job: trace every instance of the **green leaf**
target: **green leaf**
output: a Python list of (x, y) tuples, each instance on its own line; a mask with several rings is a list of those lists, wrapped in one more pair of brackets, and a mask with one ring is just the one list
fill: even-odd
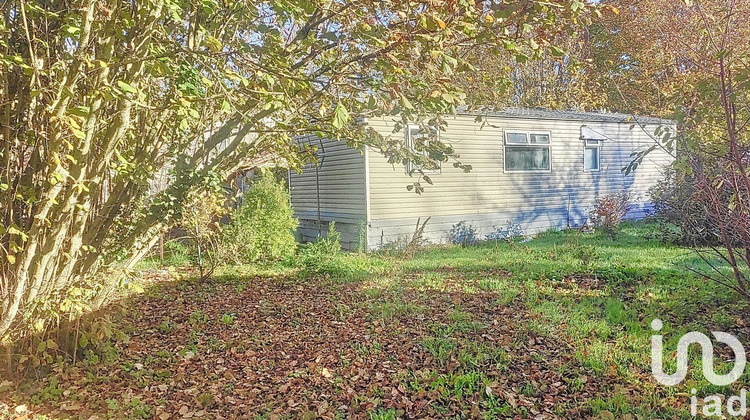
[(549, 48), (550, 51), (553, 56), (557, 57), (561, 57), (565, 55), (566, 54), (565, 51), (553, 45), (550, 45)]
[(17, 225), (13, 224), (9, 227), (8, 226), (7, 232), (11, 234), (12, 235), (17, 235), (21, 237), (22, 241), (26, 241), (28, 239), (28, 235), (20, 229)]
[(414, 107), (408, 99), (402, 93), (401, 98), (401, 103), (403, 107), (409, 110), (413, 110), (415, 109)]
[(90, 107), (86, 106), (78, 106), (71, 108), (68, 112), (69, 114), (86, 118), (89, 116), (90, 112)]
[(208, 46), (209, 48), (215, 52), (219, 52), (222, 50), (223, 46), (221, 42), (216, 38), (210, 35), (205, 38), (205, 42)]
[(349, 117), (349, 113), (345, 106), (340, 102), (338, 102), (336, 107), (334, 111), (333, 120), (332, 124), (334, 127), (339, 129), (343, 127), (348, 123)]
[(127, 83), (123, 81), (117, 81), (117, 84), (120, 90), (125, 93), (133, 93), (133, 94), (137, 93), (137, 91), (134, 87)]
[(76, 26), (69, 25), (63, 27), (63, 31), (68, 35), (72, 36), (78, 34), (81, 30), (80, 28)]

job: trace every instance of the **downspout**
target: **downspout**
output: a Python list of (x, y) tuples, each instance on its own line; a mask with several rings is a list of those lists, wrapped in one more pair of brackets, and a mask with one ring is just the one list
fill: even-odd
[(319, 172), (319, 167), (317, 162), (315, 166), (316, 192), (316, 200), (317, 218), (318, 238), (322, 237), (321, 216), (321, 206), (320, 195)]
[(319, 168), (323, 165), (325, 157), (325, 150), (322, 139), (319, 138), (320, 149), (321, 151), (320, 160), (315, 166), (316, 190), (316, 198), (317, 216), (318, 238), (322, 237), (322, 227), (321, 206), (320, 191), (319, 172)]
[[(364, 146), (363, 154), (364, 160), (364, 165), (365, 209), (365, 252), (369, 252), (369, 242), (371, 226), (371, 220), (370, 179), (369, 150), (369, 146)], [(365, 117), (362, 122), (363, 126), (367, 124), (367, 118)]]

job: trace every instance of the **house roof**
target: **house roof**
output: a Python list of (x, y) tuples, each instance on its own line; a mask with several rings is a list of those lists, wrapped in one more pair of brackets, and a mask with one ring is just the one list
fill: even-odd
[(469, 109), (466, 106), (458, 109), (458, 114), (471, 115), (476, 115), (507, 118), (540, 119), (553, 120), (575, 120), (589, 122), (595, 122), (657, 124), (674, 124), (674, 121), (666, 119), (611, 112), (582, 112), (570, 110), (554, 110), (543, 108), (503, 108), (482, 107)]

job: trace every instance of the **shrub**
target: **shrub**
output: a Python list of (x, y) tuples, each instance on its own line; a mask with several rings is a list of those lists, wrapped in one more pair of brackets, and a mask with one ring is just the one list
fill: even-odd
[(165, 261), (165, 265), (181, 266), (190, 264), (192, 260), (191, 252), (188, 246), (176, 239), (166, 241), (164, 245)]
[(590, 218), (595, 228), (597, 228), (610, 235), (614, 238), (618, 231), (622, 219), (628, 211), (631, 199), (630, 192), (619, 192), (606, 195), (599, 199), (590, 214)]
[(328, 226), (327, 235), (324, 237), (318, 238), (317, 242), (312, 244), (307, 248), (313, 249), (315, 253), (329, 256), (338, 254), (341, 250), (341, 235), (335, 227), (335, 222), (331, 221)]
[(696, 189), (692, 178), (673, 168), (666, 171), (664, 179), (655, 184), (649, 191), (649, 197), (654, 206), (654, 217), (658, 223), (658, 236), (661, 241), (681, 245), (695, 246), (714, 245), (719, 242), (716, 226), (707, 215), (702, 204), (696, 200)]
[(228, 257), (232, 258), (239, 263), (276, 260), (291, 256), (295, 252), (297, 245), (293, 232), (298, 227), (298, 220), (293, 215), (289, 195), (284, 185), (270, 173), (264, 173), (250, 188), (244, 196), (244, 200), (241, 206), (233, 213), (231, 222), (224, 230), (223, 240)]
[(449, 232), (449, 239), (451, 243), (458, 245), (464, 246), (476, 244), (479, 240), (476, 229), (471, 225), (463, 221), (461, 221), (453, 226)]
[(523, 229), (520, 224), (515, 224), (510, 221), (508, 221), (505, 228), (496, 228), (496, 230), (486, 235), (485, 238), (488, 241), (493, 241), (504, 240), (509, 241), (515, 238), (519, 237), (524, 236), (525, 233)]
[(406, 258), (411, 258), (418, 252), (426, 247), (430, 243), (424, 236), (424, 230), (431, 217), (427, 217), (423, 222), (420, 216), (417, 220), (414, 231), (411, 235), (407, 235), (399, 236), (394, 240), (384, 244), (381, 251), (383, 251)]
[(336, 270), (336, 258), (341, 252), (341, 235), (336, 229), (335, 222), (331, 221), (328, 227), (327, 235), (324, 237), (319, 237), (316, 242), (307, 244), (302, 249), (299, 256), (299, 262), (302, 268), (303, 273), (308, 274), (322, 274), (329, 273)]
[(228, 211), (225, 204), (226, 198), (223, 193), (218, 179), (214, 178), (206, 186), (188, 194), (178, 225), (185, 233), (187, 242), (191, 245), (193, 253), (192, 260), (198, 265), (202, 279), (208, 278), (212, 273), (221, 260), (221, 229), (220, 220)]

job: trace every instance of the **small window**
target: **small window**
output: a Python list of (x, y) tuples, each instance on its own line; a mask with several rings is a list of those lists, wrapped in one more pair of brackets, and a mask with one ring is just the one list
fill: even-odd
[(506, 142), (509, 144), (527, 144), (528, 142), (526, 133), (514, 133), (508, 132), (510, 133), (506, 133)]
[(585, 139), (584, 156), (584, 171), (600, 171), (600, 140), (592, 139)]
[[(433, 137), (440, 141), (440, 132), (438, 128), (428, 128), (433, 131), (431, 133), (425, 132), (419, 125), (408, 125), (405, 130), (405, 139), (407, 147), (412, 151), (416, 151), (415, 145), (421, 140)], [(436, 168), (425, 168), (419, 164), (414, 162), (410, 162), (407, 166), (407, 172), (410, 173), (421, 170), (425, 173), (440, 173), (441, 169), (439, 161)], [(427, 150), (422, 150), (421, 152), (425, 157), (429, 158), (429, 154)]]
[(519, 171), (548, 171), (551, 169), (550, 160), (550, 137), (549, 133), (541, 133), (513, 131), (505, 131), (505, 170), (510, 172)]
[(530, 139), (532, 144), (549, 144), (549, 135), (547, 134), (530, 134)]

